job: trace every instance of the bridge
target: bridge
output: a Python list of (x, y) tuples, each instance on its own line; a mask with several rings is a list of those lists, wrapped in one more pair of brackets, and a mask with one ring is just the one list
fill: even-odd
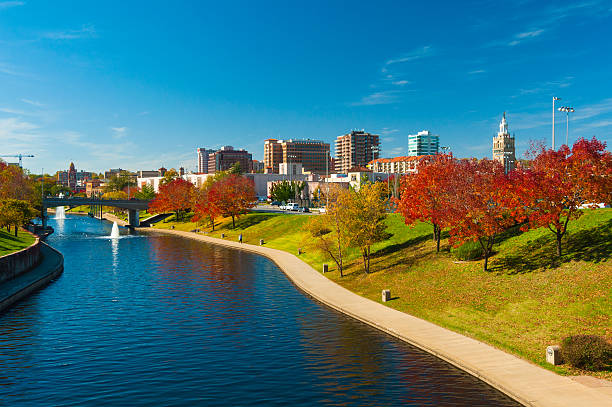
[(47, 208), (62, 206), (74, 207), (79, 206), (86, 205), (100, 208), (99, 212), (101, 217), (101, 207), (106, 206), (115, 207), (128, 210), (128, 224), (132, 227), (139, 227), (139, 211), (148, 209), (149, 207), (150, 201), (133, 199), (128, 200), (114, 199), (83, 198), (79, 197), (67, 198), (47, 197), (42, 200), (42, 216), (43, 226), (46, 226), (46, 214)]

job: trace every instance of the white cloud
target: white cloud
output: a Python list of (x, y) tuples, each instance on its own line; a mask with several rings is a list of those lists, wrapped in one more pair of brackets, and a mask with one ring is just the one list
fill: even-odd
[(85, 24), (80, 29), (72, 30), (55, 31), (43, 33), (41, 37), (45, 39), (56, 40), (66, 40), (86, 38), (90, 38), (95, 37), (96, 33), (95, 27), (90, 24)]
[(410, 81), (404, 80), (398, 80), (400, 81), (396, 81), (392, 82), (393, 85), (402, 86), (412, 83)]
[(354, 106), (367, 106), (374, 105), (391, 104), (399, 102), (398, 93), (395, 91), (382, 91), (373, 93), (363, 98), (358, 102), (351, 104)]
[[(397, 58), (387, 60), (385, 64), (386, 66), (394, 64), (410, 62), (424, 58), (433, 55), (436, 51), (430, 46), (423, 46), (401, 56)], [(383, 68), (383, 72), (386, 72), (385, 68)]]
[(111, 127), (111, 129), (113, 132), (113, 138), (118, 139), (119, 139), (123, 138), (127, 136), (127, 127), (123, 126), (125, 127)]
[(486, 73), (487, 71), (483, 69), (476, 69), (478, 70), (473, 70), (468, 72), (469, 75), (473, 75), (477, 74)]
[(21, 98), (23, 99), (19, 99), (24, 103), (29, 104), (33, 106), (39, 107), (43, 107), (44, 105), (41, 103), (37, 101), (32, 100), (24, 98)]
[(23, 1), (3, 1), (1, 2), (0, 3), (0, 9), (5, 9), (13, 7), (21, 6), (25, 5), (25, 2)]

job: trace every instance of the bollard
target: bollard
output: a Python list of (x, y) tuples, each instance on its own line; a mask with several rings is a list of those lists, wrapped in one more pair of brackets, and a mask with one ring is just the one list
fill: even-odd
[(298, 256), (301, 255), (302, 251), (301, 248), (298, 248)]
[(260, 239), (259, 242), (260, 245), (264, 245), (264, 239)]
[(391, 300), (391, 295), (390, 290), (382, 290), (382, 302), (386, 302), (390, 300)]
[(174, 229), (176, 227), (173, 225), (171, 225), (171, 229)]
[(224, 238), (225, 236), (225, 234), (223, 233), (221, 233), (221, 238)]
[(548, 346), (546, 350), (546, 361), (551, 364), (554, 365), (559, 365), (561, 364), (560, 347), (558, 346)]
[(328, 271), (328, 264), (323, 264), (323, 273), (327, 273)]

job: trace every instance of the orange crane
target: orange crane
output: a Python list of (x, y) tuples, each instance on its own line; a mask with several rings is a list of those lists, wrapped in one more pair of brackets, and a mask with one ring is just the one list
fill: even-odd
[(22, 154), (19, 154), (15, 155), (0, 155), (0, 157), (4, 157), (19, 158), (19, 167), (22, 168), (22, 158), (24, 157), (29, 158), (33, 158), (34, 156), (35, 155)]

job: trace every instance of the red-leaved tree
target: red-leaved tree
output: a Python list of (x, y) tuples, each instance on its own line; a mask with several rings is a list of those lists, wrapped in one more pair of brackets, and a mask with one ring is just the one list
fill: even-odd
[(213, 189), (211, 185), (206, 185), (201, 188), (194, 191), (193, 208), (194, 214), (193, 221), (201, 221), (206, 220), (210, 221), (213, 232), (215, 229), (215, 218), (221, 215), (221, 209), (217, 206), (218, 198), (218, 189)]
[(177, 178), (167, 183), (159, 186), (159, 190), (157, 195), (150, 205), (150, 211), (154, 213), (175, 212), (176, 218), (178, 220), (182, 219), (184, 213), (190, 209), (192, 205), (192, 194), (195, 187), (192, 183), (181, 178)]
[(455, 191), (452, 205), (449, 209), (450, 241), (454, 244), (461, 244), (471, 240), (480, 243), (484, 258), (484, 271), (488, 269), (488, 260), (492, 252), (495, 237), (520, 221), (524, 216), (521, 210), (514, 205), (516, 201), (514, 189), (500, 162), (485, 159), (480, 160), (463, 160), (457, 163), (453, 179), (454, 186), (451, 190)]
[(419, 162), (417, 174), (404, 176), (401, 181), (400, 199), (395, 200), (398, 212), (402, 214), (407, 225), (413, 225), (416, 221), (429, 222), (433, 227), (433, 237), (438, 253), (440, 248), (441, 230), (449, 226), (449, 210), (452, 206), (455, 193), (453, 189), (453, 179), (457, 164), (455, 159), (450, 155), (437, 155)]
[(237, 174), (230, 174), (214, 183), (209, 191), (209, 199), (212, 199), (215, 206), (223, 216), (231, 216), (233, 229), (235, 227), (235, 219), (241, 215), (247, 213), (249, 209), (256, 205), (256, 197), (253, 182), (242, 176)]
[(535, 156), (529, 169), (525, 170), (522, 174), (519, 187), (528, 212), (529, 226), (534, 227), (547, 227), (556, 237), (556, 256), (562, 256), (562, 239), (566, 233), (570, 220), (579, 218), (582, 214), (580, 207), (598, 203), (612, 203), (612, 154), (605, 150), (606, 145), (595, 138), (591, 140), (580, 139), (573, 146), (571, 150), (565, 145), (558, 150), (540, 148), (536, 151), (531, 152)]

